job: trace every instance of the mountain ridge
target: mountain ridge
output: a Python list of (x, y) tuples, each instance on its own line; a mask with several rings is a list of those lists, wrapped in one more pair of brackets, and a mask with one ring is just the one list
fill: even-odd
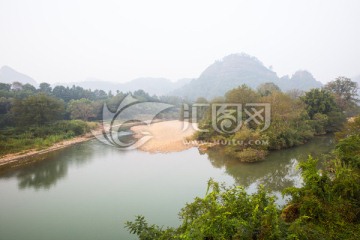
[(226, 56), (221, 60), (216, 61), (205, 69), (198, 78), (193, 80), (181, 88), (170, 93), (172, 94), (195, 100), (197, 97), (205, 97), (209, 99), (219, 96), (223, 96), (228, 91), (238, 86), (245, 84), (255, 90), (261, 83), (272, 82), (279, 86), (284, 92), (292, 89), (307, 90), (314, 88), (321, 87), (322, 83), (316, 80), (311, 73), (305, 70), (300, 70), (294, 73), (291, 78), (288, 76), (284, 76), (279, 78), (275, 72), (268, 68), (259, 60), (257, 58), (244, 53), (239, 54), (233, 54)]
[(5, 65), (0, 68), (0, 82), (2, 83), (6, 83), (11, 84), (14, 82), (20, 82), (24, 84), (28, 83), (32, 85), (37, 85), (37, 82), (32, 78), (24, 74), (19, 72), (8, 66)]
[[(263, 63), (255, 57), (244, 53), (238, 54), (230, 54), (208, 66), (197, 78), (189, 79), (191, 78), (180, 79), (174, 82), (166, 78), (158, 77), (142, 77), (123, 83), (104, 81), (94, 78), (89, 78), (81, 82), (59, 83), (52, 84), (52, 86), (61, 85), (70, 87), (74, 85), (93, 90), (98, 89), (115, 92), (118, 90), (124, 92), (132, 92), (141, 89), (147, 92), (151, 95), (173, 95), (194, 100), (199, 97), (205, 97), (209, 99), (219, 96), (223, 96), (226, 92), (241, 85), (245, 84), (254, 89), (256, 89), (261, 83), (272, 82), (279, 86), (282, 91), (287, 91), (293, 89), (297, 89), (306, 91), (312, 88), (323, 87), (322, 83), (316, 80), (310, 72), (306, 70), (300, 70), (294, 73), (291, 77), (287, 75), (280, 77), (272, 69), (265, 67)], [(12, 83), (14, 81), (19, 81), (23, 83), (37, 84), (35, 80), (4, 65), (0, 71), (0, 82)], [(360, 83), (360, 75), (358, 80)]]

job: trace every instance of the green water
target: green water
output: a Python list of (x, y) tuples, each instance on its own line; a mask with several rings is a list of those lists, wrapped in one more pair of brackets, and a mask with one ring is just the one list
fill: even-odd
[[(297, 163), (310, 154), (327, 153), (333, 146), (332, 137), (326, 136), (317, 138), (308, 144), (295, 148), (270, 153), (266, 161), (253, 164), (245, 164), (229, 159), (224, 158), (220, 151), (215, 151), (202, 155), (194, 148), (183, 152), (164, 154), (151, 154), (138, 151), (122, 151), (102, 144), (94, 140), (46, 155), (44, 160), (14, 169), (9, 169), (0, 173), (0, 240), (79, 240), (136, 239), (123, 228), (125, 220), (133, 220), (135, 215), (142, 214), (152, 223), (175, 226), (179, 223), (177, 214), (186, 202), (190, 202), (195, 196), (203, 196), (206, 190), (206, 182), (211, 177), (218, 181), (244, 185), (250, 193), (255, 191), (258, 184), (263, 184), (277, 195), (284, 187), (301, 185), (301, 179), (296, 168)], [(283, 204), (285, 200), (279, 197), (278, 203)]]

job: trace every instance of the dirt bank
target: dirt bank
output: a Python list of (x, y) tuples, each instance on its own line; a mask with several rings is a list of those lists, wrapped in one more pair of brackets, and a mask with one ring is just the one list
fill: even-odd
[[(142, 125), (130, 127), (134, 132), (138, 135), (145, 131), (150, 133), (153, 137), (140, 148), (141, 150), (154, 153), (157, 152), (172, 152), (185, 150), (193, 146), (184, 144), (184, 139), (192, 135), (195, 132), (190, 123), (188, 128), (184, 131), (182, 131), (184, 122), (179, 121), (166, 121), (160, 122), (153, 123), (149, 126)], [(95, 136), (91, 133), (88, 134), (59, 142), (45, 149), (38, 150), (32, 149), (16, 153), (8, 154), (0, 157), (0, 169), (6, 166), (21, 165), (26, 160), (54, 151), (93, 139)], [(101, 129), (99, 128), (95, 135), (101, 134)]]
[[(17, 164), (17, 163), (21, 164), (22, 160), (28, 159), (34, 157), (54, 151), (71, 146), (72, 145), (76, 144), (90, 140), (94, 138), (94, 136), (92, 133), (88, 133), (85, 135), (80, 136), (67, 140), (61, 141), (47, 148), (39, 150), (34, 149), (26, 150), (21, 152), (4, 155), (0, 157), (0, 168), (4, 167), (6, 165)], [(99, 129), (95, 131), (99, 134), (101, 133), (101, 129)]]

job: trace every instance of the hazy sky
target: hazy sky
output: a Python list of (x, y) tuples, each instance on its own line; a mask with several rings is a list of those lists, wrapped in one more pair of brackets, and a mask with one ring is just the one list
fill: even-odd
[(326, 82), (340, 75), (352, 77), (360, 74), (360, 0), (316, 1), (265, 0), (229, 1), (186, 1), (131, 0), (127, 1), (63, 0), (55, 1), (41, 0), (0, 0), (0, 66), (7, 65), (32, 77), (39, 82), (59, 82), (82, 81), (89, 77), (112, 81), (125, 82), (137, 77), (165, 77), (173, 80), (185, 77), (197, 77), (208, 65), (230, 53), (244, 52), (257, 57), (267, 66), (272, 66), (279, 76), (293, 73), (299, 69), (310, 70), (319, 81)]

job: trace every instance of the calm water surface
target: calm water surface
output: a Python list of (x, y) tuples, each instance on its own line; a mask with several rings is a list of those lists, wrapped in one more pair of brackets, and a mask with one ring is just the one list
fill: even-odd
[[(296, 168), (297, 163), (305, 159), (307, 155), (326, 153), (333, 147), (332, 136), (319, 137), (307, 144), (296, 148), (273, 152), (269, 156), (266, 161), (253, 164), (245, 164), (223, 157), (220, 151), (215, 151), (202, 155), (194, 148), (179, 153), (159, 154), (151, 154), (138, 151), (125, 152), (100, 143), (95, 140), (84, 143), (46, 155), (44, 160), (19, 168), (0, 172), (0, 240), (84, 240), (136, 239), (133, 235), (129, 235), (123, 227), (125, 221), (134, 219), (134, 215), (143, 215), (152, 223), (168, 226), (175, 226), (179, 224), (177, 214), (186, 202), (191, 202), (195, 196), (205, 196), (206, 184), (210, 177), (222, 182), (244, 185), (249, 193), (254, 192), (259, 184), (263, 184), (277, 195), (284, 187), (301, 185), (301, 179)], [(285, 200), (279, 197), (278, 203), (283, 204)]]

